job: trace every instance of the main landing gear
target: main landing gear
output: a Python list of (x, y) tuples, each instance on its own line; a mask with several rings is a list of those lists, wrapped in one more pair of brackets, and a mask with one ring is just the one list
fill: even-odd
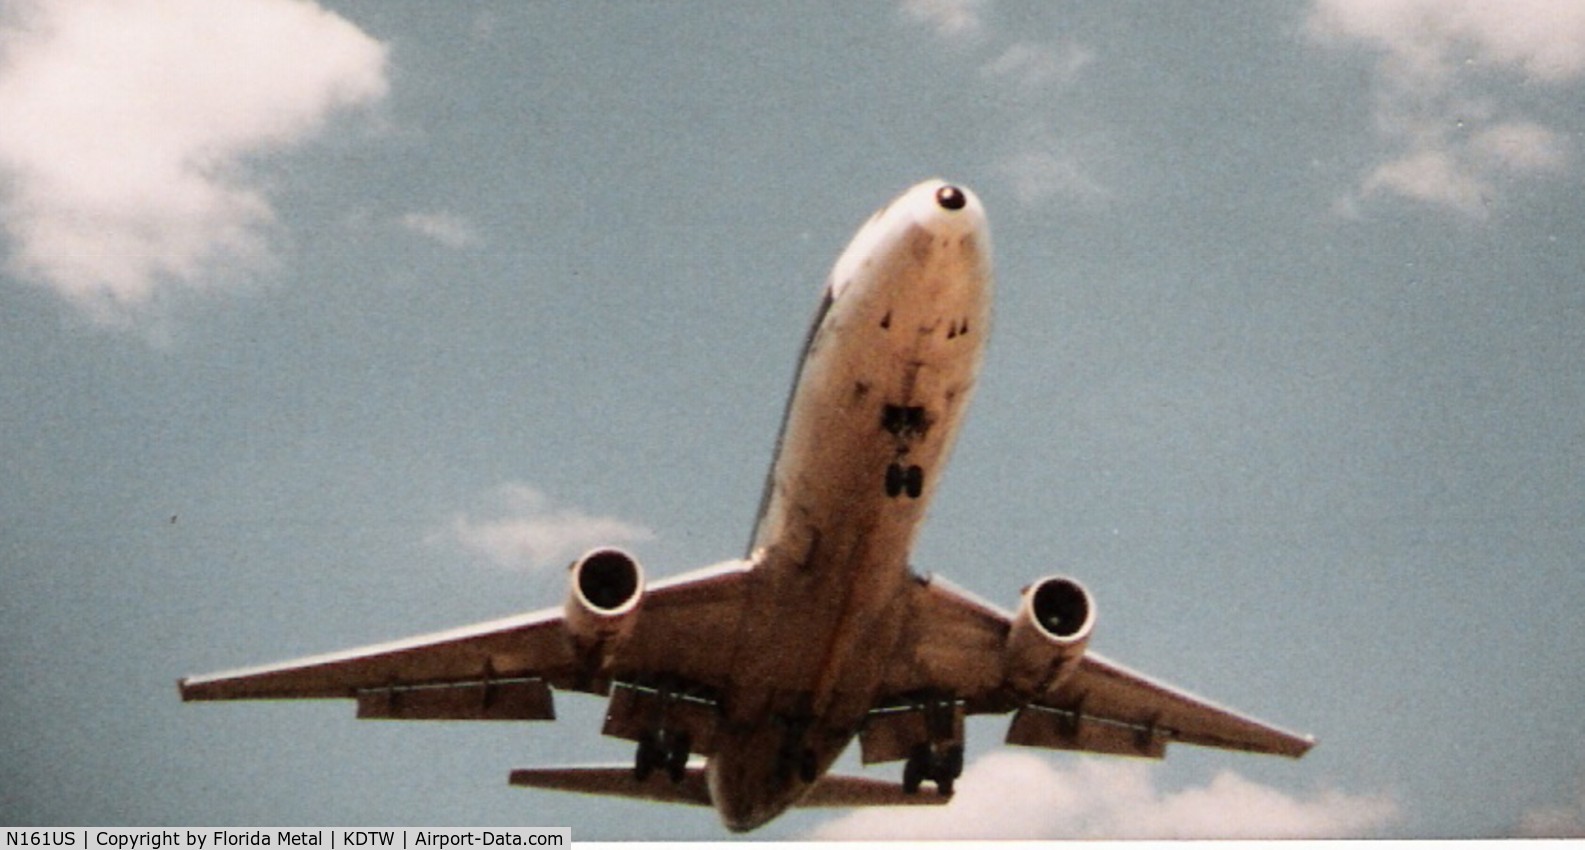
[(687, 732), (668, 732), (663, 729), (644, 733), (639, 739), (635, 760), (634, 774), (636, 781), (643, 782), (657, 770), (664, 770), (671, 782), (680, 783), (686, 775), (686, 767), (691, 748), (691, 738)]

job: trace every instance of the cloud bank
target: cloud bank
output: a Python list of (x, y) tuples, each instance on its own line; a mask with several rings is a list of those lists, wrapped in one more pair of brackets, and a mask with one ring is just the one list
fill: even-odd
[(449, 540), (496, 566), (507, 569), (530, 570), (565, 565), (587, 550), (602, 545), (619, 545), (653, 539), (655, 535), (650, 529), (615, 518), (589, 515), (577, 509), (556, 506), (540, 491), (521, 483), (509, 483), (496, 488), (488, 497), (488, 505), (480, 517), (463, 512), (455, 515), (445, 531), (430, 538)]
[(1356, 796), (1330, 790), (1301, 799), (1222, 771), (1206, 785), (1167, 793), (1153, 786), (1153, 766), (1141, 762), (1082, 758), (1059, 765), (1046, 758), (1029, 752), (997, 751), (978, 759), (966, 769), (952, 803), (938, 808), (866, 809), (819, 826), (813, 837), (821, 840), (1116, 839), (1250, 839), (1365, 837), (1377, 834), (1398, 817), (1397, 803), (1382, 796)]
[(1359, 201), (1389, 195), (1475, 217), (1483, 217), (1505, 181), (1559, 174), (1567, 169), (1571, 158), (1566, 135), (1523, 113), (1511, 94), (1513, 81), (1537, 91), (1552, 91), (1585, 78), (1585, 5), (1573, 0), (1513, 0), (1501, 3), (1472, 0), (1316, 0), (1307, 19), (1308, 32), (1317, 42), (1337, 48), (1363, 47), (1379, 55), (1375, 76), (1375, 130), (1388, 149), (1388, 158), (1366, 174), (1343, 209), (1355, 209)]
[(250, 157), (286, 149), (309, 138), (338, 110), (370, 104), (387, 94), (387, 48), (347, 21), (305, 0), (26, 0), (0, 13), (0, 225), (7, 237), (7, 268), (20, 277), (47, 286), (101, 324), (130, 322), (168, 291), (210, 289), (241, 278), (270, 262), (267, 234), (275, 216), (261, 181), (249, 170)]

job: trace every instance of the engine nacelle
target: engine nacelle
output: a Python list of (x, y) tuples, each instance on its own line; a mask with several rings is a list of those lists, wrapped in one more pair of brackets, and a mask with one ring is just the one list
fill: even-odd
[(632, 632), (644, 593), (644, 575), (638, 561), (626, 552), (615, 548), (606, 547), (592, 550), (574, 561), (569, 567), (570, 589), (563, 608), (567, 630), (576, 642), (586, 648), (620, 641)]
[(1006, 682), (1018, 693), (1031, 697), (1056, 686), (1075, 670), (1086, 649), (1095, 619), (1095, 608), (1090, 594), (1077, 580), (1061, 576), (1051, 576), (1038, 581), (1024, 591), (1006, 643)]

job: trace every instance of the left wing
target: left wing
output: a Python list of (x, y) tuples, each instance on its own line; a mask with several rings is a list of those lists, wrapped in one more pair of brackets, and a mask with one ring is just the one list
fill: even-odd
[[(180, 680), (179, 687), (183, 700), (314, 698), (355, 698), (360, 717), (411, 719), (554, 719), (549, 687), (599, 692), (604, 687), (569, 635), (561, 608), (555, 608), (333, 653)], [(710, 686), (725, 676), (730, 661), (731, 631), (735, 626), (751, 562), (734, 561), (653, 583), (643, 596), (641, 612), (621, 651), (625, 672), (669, 676)]]
[(1053, 688), (1030, 698), (1013, 695), (1003, 680), (1005, 648), (1013, 616), (933, 576), (913, 585), (913, 633), (903, 644), (912, 647), (894, 663), (886, 685), (889, 695), (948, 694), (961, 701), (967, 713), (1001, 713), (1017, 710), (1006, 739), (1012, 744), (1160, 758), (1170, 742), (1300, 757), (1314, 745), (1315, 739), (1274, 726), (1131, 670), (1091, 652), (1084, 653), (1074, 671)]

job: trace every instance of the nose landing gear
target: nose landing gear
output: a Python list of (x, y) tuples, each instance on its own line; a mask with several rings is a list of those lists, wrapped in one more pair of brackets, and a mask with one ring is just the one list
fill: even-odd
[(885, 483), (887, 497), (895, 498), (905, 493), (911, 498), (917, 499), (922, 495), (924, 484), (924, 473), (922, 468), (916, 465), (904, 466), (899, 463), (893, 463), (888, 466)]

